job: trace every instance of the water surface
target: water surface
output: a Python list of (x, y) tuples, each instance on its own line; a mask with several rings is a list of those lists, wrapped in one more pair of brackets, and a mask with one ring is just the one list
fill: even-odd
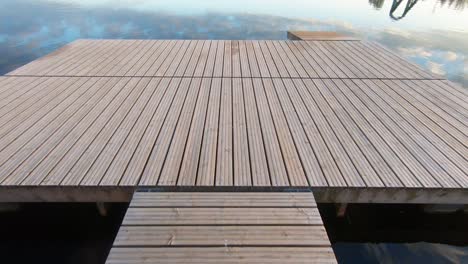
[(286, 30), (324, 30), (337, 31), (361, 38), (378, 41), (407, 58), (427, 69), (468, 87), (468, 0), (364, 0), (328, 0), (324, 1), (302, 0), (239, 0), (231, 1), (209, 0), (74, 0), (0, 0), (0, 74), (4, 74), (65, 44), (79, 38), (134, 38), (157, 39), (286, 39)]

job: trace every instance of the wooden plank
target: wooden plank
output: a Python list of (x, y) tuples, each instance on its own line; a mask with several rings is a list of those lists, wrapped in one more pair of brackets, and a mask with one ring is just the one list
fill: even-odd
[(231, 70), (232, 71), (231, 76), (234, 77), (242, 77), (242, 71), (241, 66), (242, 68), (241, 61), (240, 52), (239, 41), (231, 41), (231, 50), (230, 55), (231, 53), (231, 58), (230, 62), (232, 63)]
[(185, 54), (177, 67), (176, 72), (175, 70), (174, 76), (182, 77), (183, 76), (188, 64), (190, 61), (194, 53), (195, 48), (197, 47), (200, 41), (196, 40), (192, 40), (194, 41), (190, 41), (189, 47), (187, 48), (186, 55)]
[[(42, 126), (36, 126), (35, 129), (29, 129), (27, 133), (23, 134), (23, 138), (28, 138), (28, 140), (18, 140), (16, 144), (11, 144), (7, 149), (3, 150), (4, 157), (10, 157), (10, 159), (1, 166), (2, 176), (6, 177), (11, 175), (4, 184), (19, 184), (29, 174), (30, 170), (34, 169), (43, 158), (55, 145), (55, 141), (59, 141), (63, 138), (59, 135), (55, 135), (56, 131), (62, 128), (62, 125), (71, 119), (77, 123), (71, 116), (76, 113), (82, 104), (89, 100), (92, 95), (82, 96), (89, 90), (90, 86), (93, 82), (83, 85), (87, 80), (87, 78), (80, 78), (69, 86), (74, 92), (65, 100), (63, 100), (61, 105), (57, 105), (47, 116), (42, 119)], [(72, 111), (67, 111), (69, 109)]]
[(250, 77), (252, 76), (250, 68), (251, 68), (250, 63), (246, 49), (246, 45), (245, 41), (238, 41), (239, 49), (239, 53), (241, 69), (241, 76), (233, 76), (236, 77)]
[(233, 151), (234, 185), (239, 186), (252, 186), (252, 179), (250, 158), (249, 145), (249, 140), (247, 130), (246, 112), (244, 91), (242, 85), (242, 79), (234, 78), (232, 81), (232, 105), (233, 113), (232, 111), (233, 127)]
[(145, 76), (160, 76), (158, 77), (164, 76), (164, 74), (177, 55), (178, 52), (184, 48), (183, 41), (175, 41), (173, 44), (172, 48), (169, 50), (165, 50), (164, 52), (155, 62), (148, 70), (145, 74)]
[[(290, 181), (289, 176), (286, 170), (285, 162), (289, 162), (288, 157), (284, 157), (278, 141), (277, 131), (273, 122), (271, 109), (270, 108), (265, 94), (265, 90), (261, 79), (253, 79), (253, 90), (255, 95), (259, 116), (261, 130), (268, 164), (271, 183), (274, 186), (290, 186)], [(294, 160), (290, 161), (294, 163)]]
[(147, 59), (140, 67), (134, 67), (134, 71), (133, 69), (129, 71), (129, 76), (146, 76), (146, 72), (151, 68), (153, 64), (163, 59), (165, 53), (170, 51), (170, 49), (172, 49), (174, 41), (167, 40), (163, 40), (165, 41), (162, 41), (161, 45), (157, 47), (157, 49), (153, 51), (153, 52)]
[(228, 250), (222, 247), (201, 247), (181, 248), (174, 247), (170, 248), (113, 248), (106, 263), (110, 264), (125, 263), (130, 264), (135, 263), (276, 263), (280, 264), (295, 263), (337, 263), (331, 248), (317, 247), (293, 247), (233, 247)]
[[(162, 99), (160, 105), (153, 116), (146, 129), (133, 154), (127, 164), (123, 164), (116, 168), (117, 174), (121, 173), (120, 185), (127, 185), (135, 186), (140, 180), (140, 178), (150, 156), (154, 146), (158, 140), (163, 125), (168, 126), (165, 121), (168, 116), (169, 112), (174, 111), (174, 107), (178, 107), (180, 99), (183, 95), (184, 90), (179, 90), (181, 79), (179, 78), (169, 79), (165, 78), (161, 81), (160, 85), (166, 92)], [(175, 119), (174, 114), (171, 113), (169, 117), (173, 121)], [(177, 105), (172, 105), (175, 99)], [(110, 177), (114, 176), (109, 173)], [(186, 84), (184, 82), (184, 89)]]
[(173, 76), (173, 73), (178, 65), (180, 61), (185, 54), (186, 50), (188, 49), (189, 41), (177, 41), (181, 48), (174, 48), (163, 63), (157, 70), (154, 74), (151, 72), (151, 68), (147, 73), (148, 75), (157, 76)]
[(233, 99), (232, 80), (229, 78), (223, 78), (221, 86), (221, 96), (219, 122), (218, 141), (216, 162), (215, 183), (216, 186), (230, 186), (234, 184), (233, 165), (233, 141)]
[(130, 225), (134, 226), (141, 225), (322, 225), (322, 221), (319, 212), (317, 208), (281, 208), (281, 210), (274, 208), (129, 208), (122, 225)]
[(222, 79), (218, 78), (213, 78), (211, 82), (211, 90), (208, 102), (207, 103), (208, 107), (206, 117), (203, 135), (203, 139), (198, 167), (197, 179), (196, 184), (200, 186), (214, 186), (216, 179), (216, 173), (218, 135), (220, 109), (220, 105), (222, 86)]
[[(260, 121), (253, 85), (251, 79), (242, 79), (242, 81), (244, 96), (245, 109), (247, 128), (248, 146), (249, 148), (251, 172), (253, 177), (252, 181), (254, 186), (270, 186), (271, 184), (270, 174), (266, 157), (264, 141), (262, 134)], [(244, 138), (240, 140), (246, 140)], [(245, 153), (241, 154), (245, 156)]]
[(318, 107), (323, 114), (328, 123), (348, 155), (354, 166), (361, 176), (366, 186), (381, 187), (384, 185), (376, 172), (362, 152), (358, 145), (353, 140), (345, 128), (334, 114), (328, 103), (321, 94), (328, 92), (327, 89), (330, 85), (330, 80), (326, 80), (323, 82), (319, 80), (315, 80), (314, 83), (319, 89), (310, 89), (312, 95), (316, 101)]
[[(362, 130), (352, 119), (345, 109), (332, 92), (337, 90), (336, 85), (341, 85), (341, 83), (337, 83), (333, 81), (324, 80), (326, 89), (322, 89), (321, 93), (331, 109), (329, 113), (333, 112), (342, 124), (346, 130), (350, 135), (359, 147), (372, 167), (378, 175), (380, 179), (384, 184), (385, 186), (392, 187), (400, 187), (403, 185), (393, 170), (389, 166), (382, 156), (373, 145), (372, 140), (368, 138), (366, 131)], [(374, 180), (377, 182), (380, 180), (376, 179)]]
[(325, 117), (319, 107), (316, 101), (315, 96), (318, 87), (311, 80), (307, 79), (301, 87), (299, 91), (304, 100), (310, 114), (313, 118), (318, 130), (329, 150), (342, 174), (346, 175), (345, 179), (347, 186), (366, 186), (362, 178), (342, 144), (333, 131), (327, 122)]
[[(180, 115), (178, 122), (171, 140), (170, 146), (161, 171), (158, 182), (159, 185), (174, 185), (177, 183), (179, 171), (184, 154), (184, 152), (191, 127), (193, 121), (199, 121), (197, 119), (204, 121), (205, 117), (201, 116), (194, 117), (194, 112), (196, 112), (197, 103), (200, 102), (201, 112), (206, 114), (206, 101), (209, 95), (211, 78), (210, 80), (205, 78), (201, 80), (201, 84), (195, 78), (189, 87), (189, 91)], [(202, 124), (199, 130), (202, 130), (203, 126)], [(188, 173), (194, 174), (193, 170)], [(198, 100), (206, 100), (204, 102)], [(197, 141), (192, 143), (197, 144)], [(198, 89), (195, 87), (201, 87)]]
[[(215, 57), (214, 68), (213, 77), (223, 77), (223, 73), (225, 53), (225, 41), (223, 40), (221, 40), (216, 42), (218, 46), (217, 45), (216, 59)], [(205, 77), (207, 76), (205, 73)]]
[[(153, 145), (145, 146), (150, 148), (151, 152), (150, 156), (146, 158), (146, 162), (137, 164), (140, 168), (142, 165), (143, 173), (142, 175), (140, 170), (136, 172), (137, 175), (141, 175), (140, 185), (157, 185), (160, 175), (162, 178), (162, 184), (170, 182), (175, 185), (177, 179), (177, 175), (162, 175), (160, 174), (167, 156), (179, 118), (182, 114), (183, 106), (186, 105), (183, 116), (190, 115), (193, 110), (190, 110), (194, 104), (193, 98), (196, 96), (197, 89), (189, 89), (191, 85), (196, 87), (200, 85), (201, 79), (195, 77), (192, 84), (192, 79), (188, 78), (184, 78), (180, 83), (180, 87), (166, 119), (157, 139)], [(183, 124), (179, 130), (179, 134), (184, 135), (187, 124)], [(187, 104), (183, 104), (186, 98), (192, 99), (191, 103)]]
[(251, 246), (303, 246), (307, 247), (318, 246), (331, 246), (324, 226), (219, 226), (132, 226), (121, 226), (113, 247), (147, 247), (170, 246), (222, 246), (242, 246), (246, 245)]
[[(193, 118), (191, 118), (192, 122), (186, 143), (184, 152), (180, 167), (175, 166), (171, 169), (179, 172), (177, 183), (179, 185), (185, 185), (192, 186), (196, 184), (197, 178), (197, 171), (199, 167), (199, 163), (204, 133), (204, 128), (207, 121), (207, 112), (210, 96), (212, 89), (211, 85), (212, 79), (204, 78), (201, 84), (199, 97), (194, 111)], [(175, 171), (171, 173), (176, 173)]]
[(299, 208), (316, 207), (315, 199), (311, 192), (230, 192), (224, 193), (208, 192), (136, 192), (130, 205), (132, 207), (220, 207), (266, 207), (279, 208), (286, 207)]

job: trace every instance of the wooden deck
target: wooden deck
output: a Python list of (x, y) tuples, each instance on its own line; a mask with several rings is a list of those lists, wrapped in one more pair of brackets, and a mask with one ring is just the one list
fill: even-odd
[(166, 193), (136, 192), (124, 219), (107, 261), (108, 264), (121, 263), (129, 264), (134, 263), (337, 263), (313, 196), (311, 192), (295, 193), (258, 193), (239, 192), (235, 193)]
[[(198, 188), (213, 190), (296, 188), (315, 188), (319, 201), (364, 201), (467, 202), (468, 170), (467, 145), (468, 91), (422, 70), (375, 43), (356, 41), (258, 41), (160, 40), (80, 40), (12, 72), (0, 79), (0, 187), (0, 201), (30, 196), (21, 192), (27, 188), (39, 192), (56, 191), (63, 187), (77, 187), (92, 192), (96, 186), (123, 188), (145, 186), (169, 189)], [(32, 194), (31, 198), (48, 199), (46, 194)]]

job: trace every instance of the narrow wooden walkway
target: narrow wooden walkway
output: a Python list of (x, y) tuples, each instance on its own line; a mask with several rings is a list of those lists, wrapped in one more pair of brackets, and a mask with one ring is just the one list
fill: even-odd
[(337, 263), (313, 196), (311, 192), (297, 193), (186, 193), (182, 192), (166, 193), (136, 192), (125, 217), (107, 261), (108, 264), (124, 263), (128, 264), (135, 263), (282, 263)]
[[(52, 187), (129, 187), (142, 186), (212, 188), (317, 188), (342, 191), (348, 190), (408, 191), (407, 197), (415, 196), (414, 192), (446, 202), (468, 201), (465, 191), (468, 185), (468, 94), (467, 90), (422, 70), (375, 43), (356, 41), (262, 41), (160, 40), (80, 40), (0, 78), (0, 185), (9, 191), (18, 187), (43, 187), (48, 190)], [(457, 195), (450, 196), (445, 190)]]

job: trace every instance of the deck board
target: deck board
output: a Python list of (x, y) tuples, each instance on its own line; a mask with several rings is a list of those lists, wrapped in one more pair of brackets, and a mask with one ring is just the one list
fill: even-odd
[(211, 263), (251, 263), (281, 260), (281, 263), (300, 263), (304, 261), (322, 263), (337, 263), (313, 196), (310, 192), (290, 193), (292, 192), (256, 193), (248, 192), (238, 193), (215, 192), (205, 193), (179, 192), (175, 193), (159, 192), (136, 192), (125, 216), (106, 263), (134, 263), (150, 259), (152, 263)]
[(468, 92), (463, 88), (424, 71), (377, 44), (362, 41), (168, 40), (80, 40), (0, 78), (0, 186), (95, 187), (159, 186), (163, 188), (310, 188), (387, 188), (407, 190), (426, 190), (465, 189), (468, 184)]

